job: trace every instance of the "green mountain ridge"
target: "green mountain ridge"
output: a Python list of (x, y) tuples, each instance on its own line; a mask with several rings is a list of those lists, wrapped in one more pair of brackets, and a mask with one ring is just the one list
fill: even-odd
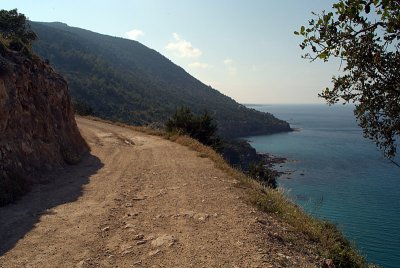
[(36, 32), (39, 38), (34, 44), (34, 51), (43, 58), (48, 59), (51, 65), (66, 78), (69, 84), (69, 90), (73, 100), (85, 103), (91, 107), (96, 116), (111, 120), (119, 121), (130, 124), (141, 125), (153, 123), (164, 123), (171, 114), (180, 106), (189, 106), (194, 113), (199, 114), (207, 110), (212, 114), (218, 123), (220, 136), (231, 138), (288, 131), (292, 130), (287, 122), (277, 119), (272, 115), (247, 108), (193, 77), (184, 70), (156, 51), (145, 46), (136, 41), (104, 35), (78, 28), (70, 27), (66, 24), (58, 22), (51, 23), (31, 22), (32, 29)]

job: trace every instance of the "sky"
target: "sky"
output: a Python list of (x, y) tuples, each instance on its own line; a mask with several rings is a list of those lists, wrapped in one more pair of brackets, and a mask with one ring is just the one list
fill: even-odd
[(157, 51), (184, 69), (199, 80), (242, 103), (264, 104), (273, 103), (324, 103), (317, 95), (325, 88), (331, 86), (331, 76), (339, 72), (339, 62), (310, 62), (301, 58), (303, 52), (300, 48), (301, 38), (292, 34), (312, 18), (311, 11), (330, 10), (333, 0), (284, 0), (280, 1), (264, 0), (116, 0), (109, 1), (95, 0), (0, 0), (0, 9), (18, 9), (19, 13), (24, 13), (30, 20), (47, 22), (60, 21), (72, 26), (86, 29), (100, 33), (135, 40)]

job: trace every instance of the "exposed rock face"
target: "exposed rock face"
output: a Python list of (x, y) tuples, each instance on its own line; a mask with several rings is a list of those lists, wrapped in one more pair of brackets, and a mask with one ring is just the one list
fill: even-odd
[(15, 199), (15, 194), (13, 188), (18, 187), (13, 179), (17, 173), (19, 177), (23, 177), (25, 182), (35, 182), (34, 175), (44, 171), (53, 170), (61, 167), (67, 162), (76, 161), (88, 148), (77, 127), (72, 109), (66, 81), (49, 66), (35, 56), (28, 58), (18, 53), (10, 52), (3, 48), (0, 55), (0, 205)]
[(244, 170), (248, 170), (250, 164), (257, 164), (264, 159), (259, 153), (258, 155), (256, 151), (246, 140), (230, 140), (228, 141), (224, 141), (222, 148), (220, 152), (226, 161), (235, 167)]

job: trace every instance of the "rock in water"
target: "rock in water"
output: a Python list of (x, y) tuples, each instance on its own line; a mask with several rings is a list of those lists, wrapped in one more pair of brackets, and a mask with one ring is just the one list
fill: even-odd
[(66, 163), (70, 164), (78, 162), (81, 156), (88, 148), (77, 127), (68, 91), (67, 83), (63, 77), (55, 72), (50, 66), (34, 55), (27, 56), (3, 47), (0, 51), (0, 190), (0, 205), (7, 204), (26, 191), (27, 185), (34, 183), (34, 175), (45, 171), (57, 169)]

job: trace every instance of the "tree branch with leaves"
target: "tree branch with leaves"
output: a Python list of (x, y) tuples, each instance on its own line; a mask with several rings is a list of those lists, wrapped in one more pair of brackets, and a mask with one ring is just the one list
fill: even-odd
[(303, 26), (295, 34), (305, 38), (299, 46), (307, 52), (301, 57), (313, 61), (319, 59), (326, 62), (331, 58), (340, 58), (343, 75), (332, 78), (333, 88), (327, 88), (318, 95), (325, 99), (329, 105), (343, 101), (343, 103), (354, 103), (356, 108), (354, 112), (359, 124), (363, 128), (364, 136), (373, 140), (388, 158), (392, 159), (396, 154), (396, 150), (400, 136), (400, 1), (378, 0), (340, 0), (332, 6), (332, 12), (323, 11), (319, 14), (313, 12), (313, 18), (308, 21), (308, 27)]

